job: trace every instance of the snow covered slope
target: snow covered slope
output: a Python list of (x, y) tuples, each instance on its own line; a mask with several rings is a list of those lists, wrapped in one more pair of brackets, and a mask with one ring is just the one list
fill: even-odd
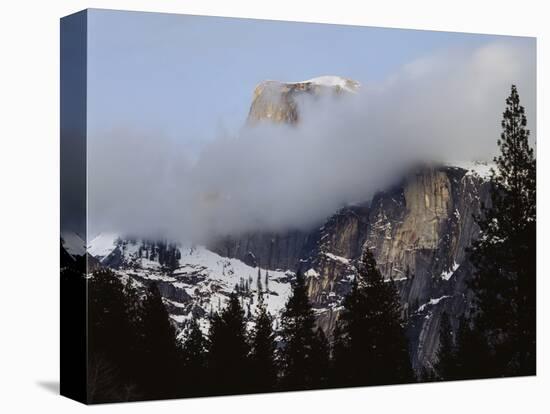
[(249, 266), (237, 259), (226, 258), (210, 251), (202, 246), (165, 246), (166, 251), (171, 251), (179, 256), (176, 267), (172, 269), (159, 262), (159, 246), (154, 243), (141, 241), (130, 241), (111, 235), (108, 242), (102, 240), (95, 246), (93, 242), (89, 251), (104, 254), (103, 263), (109, 263), (112, 257), (117, 257), (116, 266), (109, 266), (125, 283), (129, 278), (133, 285), (144, 290), (149, 284), (155, 282), (159, 288), (170, 316), (183, 333), (187, 323), (195, 316), (205, 331), (208, 327), (208, 314), (224, 308), (231, 292), (237, 291), (246, 316), (250, 318), (254, 315), (258, 302), (258, 295), (260, 290), (268, 310), (276, 318), (283, 309), (291, 290), (290, 280), (295, 275), (291, 272), (275, 271)]
[(70, 255), (75, 256), (83, 256), (86, 252), (86, 244), (84, 240), (77, 234), (73, 232), (63, 232), (61, 235), (62, 244), (64, 248)]
[(100, 260), (109, 255), (116, 247), (116, 243), (118, 239), (118, 235), (111, 233), (100, 233), (95, 237), (91, 240), (87, 247), (88, 253)]

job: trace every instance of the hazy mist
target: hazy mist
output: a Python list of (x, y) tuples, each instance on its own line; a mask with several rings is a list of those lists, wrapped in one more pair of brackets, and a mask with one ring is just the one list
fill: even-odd
[[(301, 122), (296, 126), (261, 124), (232, 133), (220, 133), (218, 138), (205, 144), (199, 154), (190, 154), (185, 147), (185, 130), (180, 140), (169, 139), (157, 131), (142, 131), (131, 125), (124, 125), (107, 132), (88, 137), (88, 213), (91, 235), (107, 231), (143, 237), (163, 237), (201, 242), (218, 235), (267, 230), (282, 230), (314, 226), (346, 204), (368, 200), (373, 194), (401, 177), (407, 169), (419, 162), (440, 162), (490, 160), (497, 150), (496, 141), (500, 133), (501, 114), (512, 83), (517, 84), (522, 103), (526, 108), (529, 128), (535, 137), (535, 49), (512, 44), (494, 43), (475, 49), (449, 51), (411, 62), (378, 84), (363, 84), (359, 93), (343, 98), (300, 102)], [(321, 76), (324, 68), (317, 68)]]

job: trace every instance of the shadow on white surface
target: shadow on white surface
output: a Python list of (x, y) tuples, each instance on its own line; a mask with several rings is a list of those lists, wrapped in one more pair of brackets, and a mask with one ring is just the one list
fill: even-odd
[(59, 395), (60, 390), (60, 386), (59, 381), (38, 381), (37, 384), (38, 386), (47, 391), (53, 393), (57, 395)]

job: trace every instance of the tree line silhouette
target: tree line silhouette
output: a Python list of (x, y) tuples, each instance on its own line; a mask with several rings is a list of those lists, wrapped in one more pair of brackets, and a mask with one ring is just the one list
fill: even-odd
[(278, 391), (410, 382), (415, 380), (411, 367), (397, 290), (391, 281), (384, 281), (371, 254), (367, 249), (361, 262), (351, 291), (344, 302), (343, 316), (338, 323), (337, 334), (331, 346), (322, 329), (315, 326), (315, 316), (307, 295), (306, 281), (299, 271), (292, 284), (292, 292), (281, 315), (281, 326), (277, 332), (273, 327), (273, 316), (269, 314), (261, 293), (251, 329), (247, 329), (247, 319), (236, 291), (229, 295), (226, 308), (209, 316), (209, 328), (206, 335), (196, 319), (191, 319), (183, 343), (178, 340), (156, 284), (152, 282), (141, 296), (129, 278), (124, 284), (110, 269), (97, 270), (88, 281), (88, 350), (88, 398), (90, 402), (102, 402)]

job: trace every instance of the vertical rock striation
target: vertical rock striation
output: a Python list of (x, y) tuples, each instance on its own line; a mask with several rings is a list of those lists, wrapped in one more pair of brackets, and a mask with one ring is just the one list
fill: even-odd
[(318, 324), (330, 335), (335, 325), (342, 299), (349, 289), (356, 265), (364, 248), (371, 249), (386, 280), (393, 279), (399, 290), (412, 348), (413, 365), (418, 372), (433, 365), (437, 349), (440, 314), (446, 309), (451, 316), (455, 327), (461, 314), (465, 312), (471, 299), (465, 282), (472, 270), (465, 251), (480, 232), (472, 216), (479, 213), (481, 202), (489, 202), (489, 184), (485, 179), (465, 169), (456, 167), (422, 167), (410, 173), (399, 185), (378, 194), (369, 202), (347, 207), (330, 217), (320, 228), (307, 232), (294, 231), (282, 234), (249, 234), (242, 237), (228, 238), (210, 248), (220, 254), (271, 269), (302, 269), (307, 278), (309, 296), (316, 310)]

